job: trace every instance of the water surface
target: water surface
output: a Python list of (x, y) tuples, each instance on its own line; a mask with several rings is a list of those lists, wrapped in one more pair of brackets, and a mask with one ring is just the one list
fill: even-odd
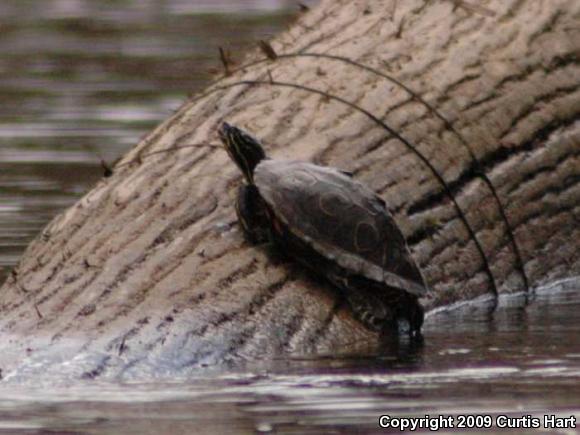
[[(393, 354), (302, 355), (270, 361), (254, 362), (229, 370), (207, 369), (195, 376), (170, 382), (140, 382), (122, 383), (100, 382), (74, 383), (57, 387), (22, 387), (10, 383), (10, 375), (0, 387), (0, 434), (80, 433), (118, 434), (255, 433), (383, 433), (378, 423), (381, 415), (399, 418), (430, 416), (452, 418), (455, 430), (464, 416), (490, 418), (493, 424), (501, 414), (512, 418), (539, 418), (544, 432), (543, 416), (580, 417), (580, 280), (576, 279), (541, 290), (527, 302), (523, 295), (501, 299), (497, 308), (488, 300), (436, 313), (427, 320), (424, 346), (401, 346)], [(38, 384), (51, 383), (49, 379), (38, 379)], [(491, 433), (499, 430), (495, 427), (484, 432)], [(576, 433), (569, 430), (558, 433)]]

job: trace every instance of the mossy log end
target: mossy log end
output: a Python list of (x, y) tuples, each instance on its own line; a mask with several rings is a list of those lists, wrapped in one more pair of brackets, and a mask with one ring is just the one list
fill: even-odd
[[(332, 289), (304, 273), (299, 267), (274, 258), (263, 249), (246, 245), (236, 225), (233, 201), (242, 175), (220, 148), (186, 145), (217, 143), (216, 127), (223, 119), (240, 126), (263, 140), (271, 157), (310, 160), (350, 171), (384, 198), (406, 236), (432, 291), (422, 302), (427, 309), (487, 294), (525, 291), (525, 283), (503, 214), (509, 221), (529, 286), (580, 273), (580, 64), (580, 3), (575, 0), (491, 0), (476, 9), (463, 2), (445, 0), (392, 2), (376, 1), (327, 0), (298, 18), (291, 28), (271, 42), (270, 60), (257, 50), (245, 60), (251, 64), (220, 79), (183, 106), (125, 156), (110, 177), (104, 178), (75, 205), (54, 220), (27, 250), (20, 263), (0, 291), (0, 333), (11, 356), (0, 357), (0, 366), (16, 369), (31, 349), (42, 353), (59, 348), (65, 361), (81, 354), (103, 356), (80, 365), (79, 373), (118, 374), (122, 370), (176, 370), (242, 357), (259, 357), (288, 352), (333, 351), (375, 336), (358, 324)], [(494, 279), (487, 273), (484, 260), (457, 209), (473, 231)]]

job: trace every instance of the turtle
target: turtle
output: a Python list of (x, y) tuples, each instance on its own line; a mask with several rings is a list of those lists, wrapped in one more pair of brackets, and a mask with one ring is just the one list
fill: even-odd
[(246, 239), (253, 244), (271, 243), (281, 252), (329, 282), (343, 294), (355, 317), (368, 329), (379, 332), (407, 330), (410, 337), (419, 337), (424, 317), (424, 311), (418, 299), (426, 293), (427, 288), (419, 268), (413, 260), (406, 241), (385, 203), (374, 191), (354, 178), (352, 173), (338, 169), (297, 160), (268, 159), (260, 141), (238, 127), (223, 122), (218, 128), (218, 134), (229, 156), (242, 172), (245, 182), (238, 188), (236, 206), (237, 217)]

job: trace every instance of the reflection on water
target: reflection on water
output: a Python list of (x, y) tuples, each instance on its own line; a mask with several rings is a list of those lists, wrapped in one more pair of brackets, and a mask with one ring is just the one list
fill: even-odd
[(121, 155), (159, 122), (167, 117), (184, 101), (186, 96), (207, 84), (218, 65), (217, 52), (219, 45), (229, 49), (234, 57), (260, 39), (268, 39), (291, 21), (297, 10), (295, 1), (273, 0), (1, 0), (0, 8), (0, 284), (29, 241), (59, 212), (71, 204), (101, 176), (100, 157), (110, 162)]
[(523, 297), (504, 298), (496, 310), (488, 303), (471, 304), (451, 311), (442, 311), (429, 318), (425, 330), (425, 342), (422, 348), (401, 348), (393, 356), (307, 356), (250, 364), (236, 371), (221, 372), (212, 370), (201, 371), (197, 377), (172, 383), (89, 383), (61, 389), (27, 389), (0, 384), (0, 433), (26, 434), (52, 430), (61, 433), (104, 433), (108, 434), (161, 433), (238, 433), (261, 432), (290, 433), (344, 433), (381, 431), (378, 425), (380, 415), (402, 417), (451, 416), (458, 425), (460, 415), (493, 416), (504, 414), (513, 417), (554, 415), (580, 418), (580, 278), (540, 291), (527, 305)]

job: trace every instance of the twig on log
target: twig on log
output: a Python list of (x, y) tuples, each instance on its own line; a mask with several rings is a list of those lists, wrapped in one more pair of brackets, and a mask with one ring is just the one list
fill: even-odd
[(496, 12), (492, 10), (477, 4), (469, 3), (463, 0), (452, 0), (456, 8), (460, 7), (470, 12), (489, 17), (496, 17)]
[(275, 60), (279, 57), (278, 56), (276, 52), (273, 48), (270, 43), (264, 40), (259, 40), (258, 44), (262, 52), (271, 60)]
[(219, 47), (219, 49), (220, 59), (224, 68), (224, 73), (226, 77), (227, 77), (231, 76), (232, 72), (230, 68), (231, 62), (229, 58), (228, 53), (221, 47)]

